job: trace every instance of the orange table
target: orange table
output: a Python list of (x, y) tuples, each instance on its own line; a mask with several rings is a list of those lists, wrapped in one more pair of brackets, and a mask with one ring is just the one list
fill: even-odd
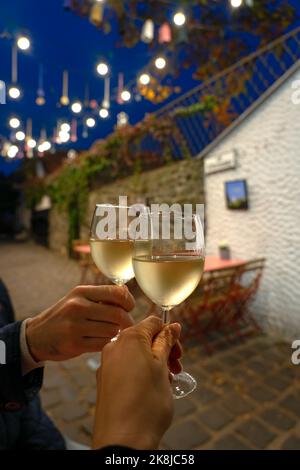
[(234, 268), (239, 267), (245, 265), (247, 261), (246, 260), (236, 259), (223, 260), (217, 256), (207, 256), (205, 259), (205, 264), (204, 271), (207, 272), (211, 271), (224, 269), (229, 268)]

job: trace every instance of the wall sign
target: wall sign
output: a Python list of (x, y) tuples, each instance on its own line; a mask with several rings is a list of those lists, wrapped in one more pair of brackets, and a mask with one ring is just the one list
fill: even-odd
[(207, 175), (213, 173), (219, 172), (235, 168), (236, 164), (237, 153), (234, 149), (233, 151), (215, 156), (207, 158), (204, 163), (205, 173)]

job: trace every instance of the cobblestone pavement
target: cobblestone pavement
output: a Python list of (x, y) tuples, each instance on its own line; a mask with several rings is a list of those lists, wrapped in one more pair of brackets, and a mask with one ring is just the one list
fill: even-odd
[[(292, 366), (290, 362), (291, 349), (289, 345), (277, 339), (260, 335), (216, 353), (209, 358), (198, 345), (186, 349), (184, 356), (185, 369), (194, 375), (198, 381), (198, 389), (187, 398), (175, 402), (175, 416), (172, 426), (163, 438), (162, 447), (168, 449), (300, 449), (300, 366)], [(22, 318), (43, 309), (63, 295), (68, 289), (75, 285), (79, 277), (79, 271), (75, 262), (64, 259), (36, 245), (0, 245), (0, 275), (7, 284), (13, 298), (18, 318)], [(49, 363), (46, 368), (42, 399), (45, 408), (64, 434), (81, 443), (90, 444), (95, 403), (95, 374), (86, 363), (89, 358), (97, 358), (98, 355), (85, 355), (71, 361), (59, 363)], [(138, 310), (134, 313), (138, 319)]]

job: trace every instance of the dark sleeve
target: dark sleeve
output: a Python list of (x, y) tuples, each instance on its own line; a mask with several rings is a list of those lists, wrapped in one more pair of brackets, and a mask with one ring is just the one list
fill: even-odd
[(21, 322), (16, 322), (0, 328), (0, 410), (13, 411), (20, 409), (36, 396), (41, 387), (43, 379), (43, 368), (35, 369), (22, 377), (21, 364), (20, 337), (20, 332)]

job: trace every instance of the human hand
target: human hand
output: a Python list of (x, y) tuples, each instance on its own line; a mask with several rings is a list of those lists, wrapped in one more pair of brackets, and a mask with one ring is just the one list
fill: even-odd
[(97, 373), (97, 398), (93, 442), (93, 448), (97, 449), (111, 445), (118, 445), (130, 447), (137, 449), (156, 449), (164, 433), (168, 428), (171, 422), (173, 414), (173, 400), (169, 378), (169, 368), (176, 373), (181, 370), (179, 359), (181, 351), (178, 341), (180, 334), (180, 325), (176, 323), (163, 326), (161, 318), (150, 316), (137, 325), (131, 327), (123, 331), (115, 342), (106, 345), (102, 353), (102, 364)]
[(36, 361), (44, 361), (48, 360), (57, 361), (70, 359), (83, 353), (101, 351), (106, 344), (110, 342), (113, 337), (117, 335), (118, 331), (131, 326), (134, 322), (128, 312), (133, 309), (135, 302), (127, 287), (109, 286), (78, 286), (54, 305), (35, 317), (28, 320), (26, 326), (26, 336), (30, 352)]

